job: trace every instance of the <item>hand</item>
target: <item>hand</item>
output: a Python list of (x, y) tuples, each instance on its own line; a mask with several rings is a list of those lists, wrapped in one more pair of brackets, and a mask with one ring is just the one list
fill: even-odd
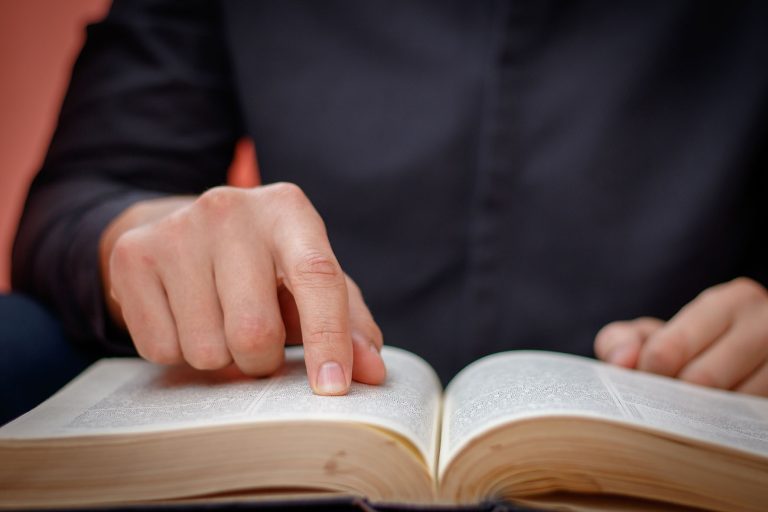
[(260, 377), (275, 372), (283, 363), (285, 343), (303, 343), (309, 380), (316, 394), (346, 394), (351, 379), (370, 384), (382, 383), (386, 372), (379, 353), (383, 337), (363, 300), (359, 287), (343, 273), (332, 251), (321, 217), (296, 185), (281, 183), (249, 189), (222, 187), (210, 190), (198, 197), (173, 197), (139, 202), (118, 216), (105, 230), (100, 243), (101, 269), (112, 318), (126, 326), (140, 355), (154, 363), (175, 364), (184, 361), (198, 369), (219, 369), (233, 362), (246, 374)]
[(654, 318), (644, 318), (607, 324), (598, 334), (595, 341), (595, 352), (600, 359), (622, 366), (674, 377), (697, 384), (759, 395), (768, 396), (768, 291), (758, 283), (745, 277), (707, 289), (682, 309), (668, 323)]

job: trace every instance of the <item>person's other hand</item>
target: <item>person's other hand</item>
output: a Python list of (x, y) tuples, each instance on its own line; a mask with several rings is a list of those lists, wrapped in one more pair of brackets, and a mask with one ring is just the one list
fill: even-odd
[(256, 376), (270, 375), (282, 366), (285, 343), (303, 343), (308, 374), (312, 389), (319, 394), (337, 395), (347, 393), (351, 379), (370, 384), (382, 383), (386, 372), (380, 353), (383, 337), (364, 302), (360, 290), (342, 270), (330, 246), (323, 221), (303, 192), (295, 185), (282, 183), (247, 189), (221, 187), (212, 189), (198, 197), (171, 197), (140, 202), (126, 210), (109, 225), (102, 236), (100, 246), (101, 267), (110, 313), (116, 321), (126, 326), (141, 357), (164, 365), (185, 362), (198, 369), (219, 369), (234, 362), (245, 374)]
[(646, 317), (628, 321), (613, 322), (602, 328), (595, 338), (595, 352), (599, 358), (613, 364), (679, 378), (697, 384), (759, 395), (768, 396), (768, 292), (762, 285), (748, 278), (739, 278), (732, 281), (709, 288), (684, 307), (668, 322)]

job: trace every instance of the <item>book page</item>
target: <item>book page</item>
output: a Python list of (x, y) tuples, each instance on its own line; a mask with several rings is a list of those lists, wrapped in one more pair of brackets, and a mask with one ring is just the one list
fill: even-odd
[(0, 429), (0, 440), (147, 432), (258, 422), (296, 420), (353, 421), (393, 430), (412, 442), (430, 466), (435, 459), (440, 409), (441, 387), (434, 370), (417, 356), (396, 348), (385, 347), (382, 353), (388, 372), (387, 381), (382, 386), (372, 386), (353, 382), (348, 395), (337, 397), (314, 396), (308, 383), (301, 347), (286, 349), (286, 365), (277, 375), (264, 379), (255, 379), (243, 375), (233, 366), (221, 371), (204, 372), (185, 367), (164, 367), (135, 358), (107, 359), (98, 362), (38, 408)]
[(704, 441), (726, 445), (734, 449), (757, 453), (768, 456), (768, 399), (692, 385), (676, 380), (601, 364), (599, 371), (604, 381), (613, 391), (622, 405), (628, 420), (637, 424), (658, 428)]
[(439, 470), (440, 474), (454, 456), (472, 439), (495, 427), (513, 420), (541, 416), (570, 415), (593, 417), (665, 431), (768, 456), (768, 400), (744, 395), (694, 386), (677, 380), (620, 368), (578, 356), (532, 351), (521, 351), (496, 354), (477, 361), (460, 372), (449, 385), (445, 394)]

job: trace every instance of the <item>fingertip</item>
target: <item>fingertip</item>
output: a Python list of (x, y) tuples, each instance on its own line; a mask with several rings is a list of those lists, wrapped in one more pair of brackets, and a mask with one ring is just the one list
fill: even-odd
[(638, 360), (643, 339), (639, 332), (628, 325), (617, 322), (606, 326), (597, 334), (595, 342), (595, 350), (597, 357), (611, 364), (628, 368), (633, 368), (637, 366)]
[(621, 344), (614, 348), (607, 356), (606, 361), (611, 364), (627, 368), (635, 368), (637, 365), (640, 349), (640, 343), (633, 343), (629, 343)]
[(600, 329), (595, 337), (594, 346), (595, 355), (602, 360), (607, 360), (607, 356), (613, 346), (613, 333), (617, 328), (617, 323), (610, 323), (604, 326)]
[(304, 354), (310, 384), (315, 394), (320, 395), (343, 395), (348, 392), (351, 382), (353, 362), (353, 349), (350, 337), (339, 332), (310, 336), (303, 336)]
[(279, 350), (269, 353), (237, 353), (233, 355), (234, 362), (238, 369), (245, 375), (256, 378), (261, 378), (270, 376), (274, 374), (284, 366), (284, 351), (281, 346)]
[(352, 376), (353, 380), (366, 384), (377, 385), (382, 384), (386, 378), (386, 367), (376, 344), (369, 341), (357, 338), (353, 338), (353, 367)]
[(347, 393), (349, 388), (349, 382), (341, 365), (335, 361), (326, 361), (320, 365), (315, 379), (315, 383), (313, 387), (314, 394), (332, 396), (343, 395)]

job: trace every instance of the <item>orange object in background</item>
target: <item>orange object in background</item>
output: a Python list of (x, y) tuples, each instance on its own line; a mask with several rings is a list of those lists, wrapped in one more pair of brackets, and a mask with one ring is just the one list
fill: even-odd
[(82, 45), (85, 34), (85, 24), (102, 18), (111, 3), (107, 0), (0, 0), (0, 292), (10, 289), (10, 250), (28, 185), (41, 163), (52, 133), (74, 60)]
[[(10, 289), (10, 252), (23, 202), (30, 182), (41, 163), (54, 128), (60, 106), (69, 78), (72, 65), (84, 41), (86, 24), (102, 18), (109, 8), (110, 0), (0, 0), (0, 293)], [(257, 182), (253, 145), (245, 139), (238, 146), (237, 155), (229, 174), (231, 182), (239, 186), (255, 186)]]
[(233, 159), (232, 163), (228, 172), (228, 184), (239, 187), (253, 187), (260, 184), (260, 177), (257, 164), (257, 158), (253, 141), (248, 138), (243, 138), (238, 142)]

